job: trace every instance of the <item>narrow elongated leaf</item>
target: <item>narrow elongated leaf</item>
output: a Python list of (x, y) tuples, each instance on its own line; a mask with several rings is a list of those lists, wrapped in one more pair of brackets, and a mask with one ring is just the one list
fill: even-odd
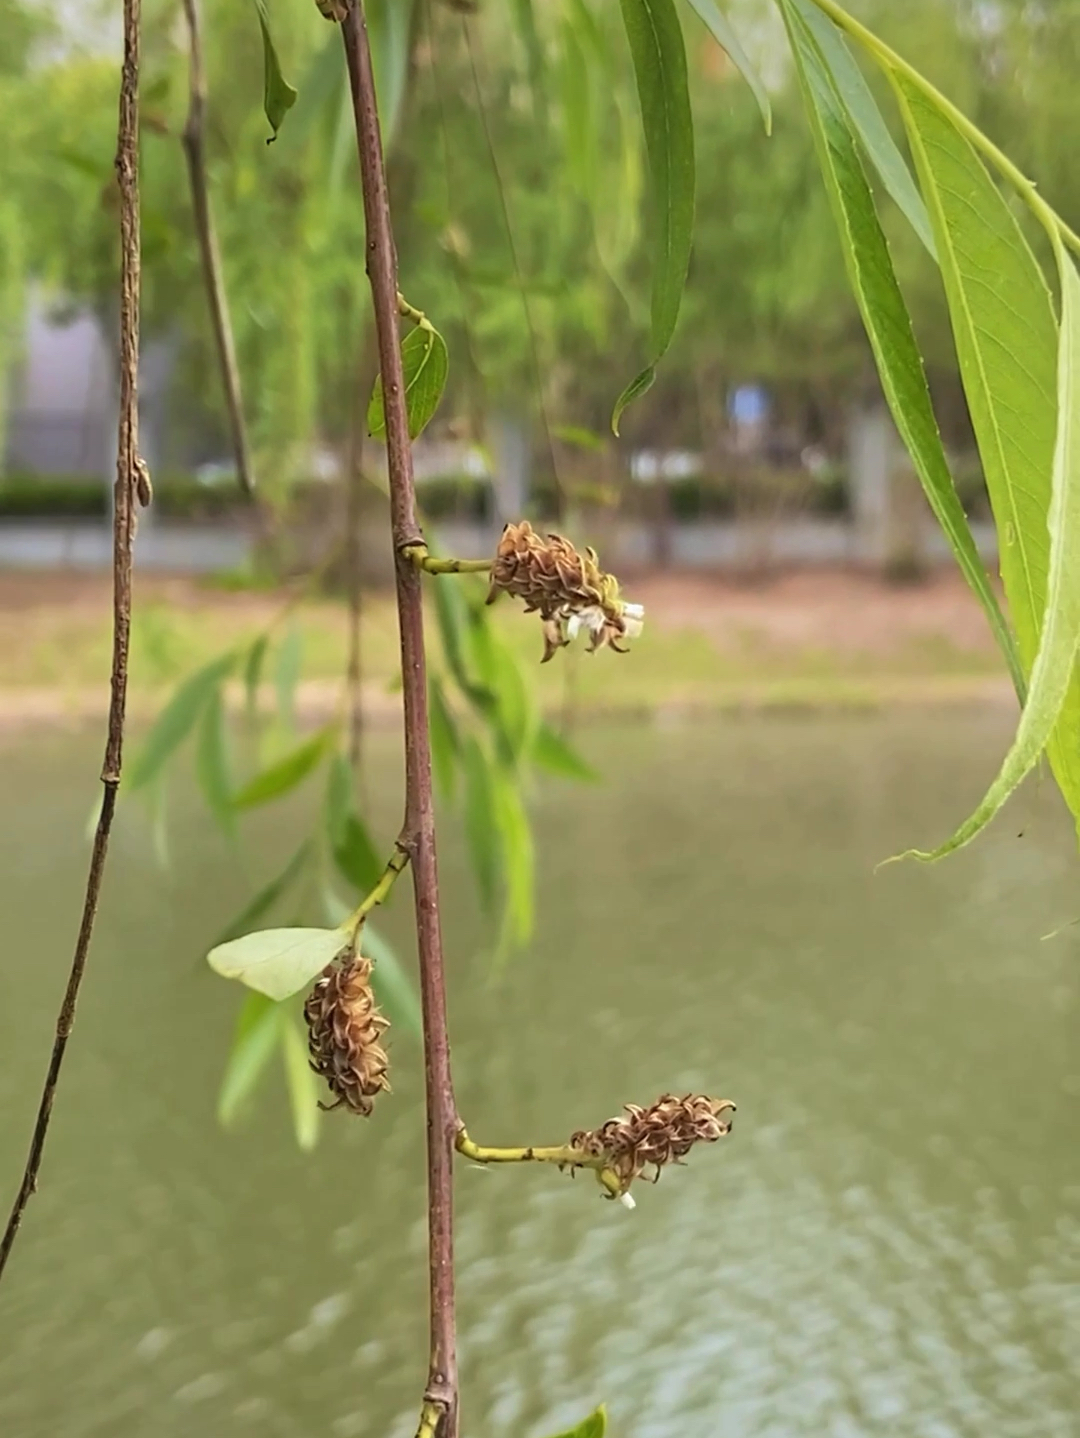
[(494, 705), (485, 705), (485, 715), (492, 723), (502, 756), (507, 762), (516, 763), (530, 740), (535, 729), (537, 718), (535, 702), (517, 658), (493, 631), (487, 609), (472, 613), (469, 630), (470, 648), (475, 668), (486, 691), (494, 696)]
[(457, 730), (456, 722), (449, 708), (441, 680), (437, 674), (429, 674), (429, 699), (430, 733), (434, 776), (440, 792), (447, 801), (453, 798), (456, 785), (457, 766), (461, 743)]
[(907, 164), (894, 141), (874, 96), (841, 31), (811, 0), (793, 0), (795, 8), (816, 42), (821, 56), (852, 125), (886, 189), (907, 219), (930, 254), (936, 259), (936, 247), (929, 216)]
[(779, 0), (796, 62), (820, 164), (840, 235), (847, 270), (871, 344), (886, 399), (930, 503), (968, 583), (978, 597), (1005, 656), (1019, 696), (1025, 692), (1025, 680), (1018, 652), (979, 556), (966, 516), (957, 495), (941, 442), (914, 333), (845, 110), (835, 90), (814, 39), (795, 10), (793, 0)]
[[(421, 433), (435, 413), (445, 387), (448, 374), (448, 354), (444, 339), (439, 332), (429, 325), (418, 325), (406, 334), (401, 346), (409, 436), (414, 439)], [(385, 437), (385, 418), (381, 373), (377, 379), (369, 406), (367, 420), (369, 433), (375, 437)]]
[(318, 1081), (310, 1066), (307, 1041), (297, 1022), (287, 1015), (282, 1021), (280, 1033), (283, 1062), (296, 1140), (303, 1151), (312, 1151), (318, 1142), (320, 1119)]
[(214, 689), (204, 709), (200, 723), (196, 755), (196, 774), (205, 800), (215, 819), (226, 834), (234, 835), (236, 827), (235, 814), (231, 801), (231, 783), (224, 707), (220, 689)]
[(274, 800), (291, 791), (306, 779), (322, 760), (336, 734), (336, 725), (329, 725), (307, 740), (297, 745), (279, 760), (251, 778), (234, 797), (233, 802), (235, 809), (246, 809)]
[(597, 771), (584, 760), (570, 744), (547, 723), (541, 723), (533, 742), (532, 759), (537, 766), (561, 777), (587, 782), (596, 782), (600, 779)]
[(494, 799), (491, 763), (475, 737), (469, 735), (464, 738), (462, 758), (465, 781), (465, 827), (474, 873), (483, 907), (489, 912), (494, 904), (499, 871), (499, 831)]
[(264, 917), (300, 874), (311, 856), (312, 848), (311, 840), (307, 839), (299, 847), (282, 870), (261, 889), (250, 902), (222, 932), (215, 943), (217, 947), (248, 932)]
[(252, 1093), (278, 1045), (283, 1011), (280, 1005), (261, 993), (252, 992), (246, 995), (239, 1014), (236, 1030), (226, 1064), (218, 1099), (217, 1112), (218, 1121), (225, 1127), (230, 1126), (238, 1116), (240, 1110)]
[(557, 1438), (605, 1438), (607, 1430), (607, 1420), (606, 1407), (602, 1404), (597, 1410), (576, 1427), (557, 1436)]
[(414, 5), (413, 0), (369, 0), (365, 7), (376, 87), (377, 100), (384, 147), (389, 151), (396, 132), (407, 81), (411, 27)]
[(627, 387), (615, 404), (611, 428), (617, 435), (620, 418), (627, 405), (652, 385), (656, 365), (667, 351), (677, 322), (691, 251), (695, 201), (694, 141), (683, 34), (673, 0), (619, 0), (634, 66), (649, 163), (654, 250), (651, 311), (651, 362)]
[(333, 848), (335, 863), (339, 871), (362, 895), (374, 888), (382, 874), (384, 865), (361, 818), (355, 812), (348, 815), (340, 838)]
[(180, 685), (156, 720), (134, 760), (126, 777), (129, 790), (137, 790), (155, 778), (175, 752), (193, 730), (206, 703), (235, 666), (237, 657), (233, 652), (217, 658), (198, 670)]
[(535, 864), (532, 831), (520, 788), (513, 775), (499, 768), (493, 768), (491, 776), (494, 806), (502, 847), (506, 910), (501, 949), (527, 944), (532, 935), (534, 924), (535, 896)]
[(248, 934), (210, 950), (207, 961), (212, 969), (223, 977), (240, 981), (248, 987), (277, 1001), (286, 999), (310, 983), (342, 950), (346, 936), (341, 929), (288, 928), (260, 931)]
[(244, 671), (245, 703), (249, 721), (253, 720), (257, 712), (259, 691), (265, 659), (269, 644), (269, 635), (265, 633), (256, 638), (250, 647), (245, 658)]
[[(963, 381), (999, 536), (999, 563), (1024, 672), (1030, 676), (1039, 645), (1046, 602), (1051, 540), (1048, 525), (1058, 409), (1058, 326), (1048, 285), (1007, 203), (970, 144), (941, 110), (909, 81), (899, 74), (893, 76), (921, 181), (938, 237), (938, 249)], [(1072, 812), (1080, 816), (1080, 682), (1074, 674), (1063, 712), (1063, 724), (1047, 746), (1052, 768)]]
[(758, 104), (767, 134), (772, 134), (772, 115), (769, 97), (761, 78), (742, 45), (736, 30), (723, 12), (719, 9), (714, 0), (689, 0), (692, 8), (730, 58), (750, 88)]
[(326, 799), (327, 832), (333, 845), (337, 843), (344, 837), (348, 816), (354, 812), (354, 778), (352, 768), (346, 755), (340, 751), (332, 757), (328, 769)]
[(289, 631), (280, 646), (274, 667), (274, 678), (279, 718), (284, 726), (291, 729), (295, 722), (295, 709), (296, 693), (302, 671), (303, 657), (303, 634), (295, 625)]
[[(1062, 289), (1062, 312), (1058, 369), (1058, 418), (1048, 523), (1050, 550), (1046, 605), (1039, 648), (1032, 671), (1028, 695), (1012, 746), (999, 774), (976, 810), (948, 841), (933, 852), (910, 851), (906, 856), (931, 861), (957, 850), (977, 835), (991, 820), (1046, 749), (1062, 713), (1080, 646), (1080, 276), (1058, 237), (1055, 247)], [(1068, 734), (1074, 747), (1080, 737), (1072, 725)]]
[(380, 931), (373, 927), (370, 921), (366, 921), (362, 932), (361, 951), (374, 961), (372, 980), (378, 1002), (394, 1024), (406, 1029), (417, 1038), (422, 1032), (422, 1025), (420, 1001), (414, 985), (405, 971), (395, 951)]
[(271, 138), (275, 138), (288, 111), (296, 101), (297, 91), (284, 77), (270, 28), (267, 0), (254, 0), (262, 35), (264, 55), (264, 111), (273, 133)]
[(471, 670), (467, 653), (469, 628), (471, 623), (468, 607), (460, 585), (442, 583), (433, 586), (437, 619), (443, 651), (452, 676), (463, 694), (478, 711), (487, 715), (495, 701), (493, 693), (478, 682)]

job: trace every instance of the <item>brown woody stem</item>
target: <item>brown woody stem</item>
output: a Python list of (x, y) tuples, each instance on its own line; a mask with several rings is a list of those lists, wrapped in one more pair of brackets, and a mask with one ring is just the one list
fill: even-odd
[(199, 248), (204, 280), (225, 395), (238, 479), (242, 490), (249, 495), (255, 494), (255, 481), (244, 418), (240, 377), (219, 249), (210, 201), (206, 169), (204, 136), (207, 90), (203, 60), (198, 0), (182, 0), (189, 36), (189, 108), (181, 139), (187, 164), (195, 230)]
[(136, 495), (147, 488), (145, 466), (138, 453), (138, 377), (140, 288), (139, 121), (139, 77), (141, 0), (124, 0), (124, 49), (119, 106), (118, 142), (115, 163), (120, 195), (120, 383), (117, 470), (114, 492), (113, 537), (113, 643), (110, 705), (102, 775), (103, 797), (95, 832), (81, 919), (66, 988), (57, 1021), (54, 1041), (23, 1176), (0, 1245), (0, 1277), (6, 1268), (26, 1207), (36, 1188), (63, 1060), (74, 1023), (77, 1000), (86, 965), (102, 883), (121, 772), (127, 687), (131, 615), (132, 563)]
[(356, 126), (366, 230), (367, 269), (372, 294), (384, 395), (390, 501), (402, 662), (405, 742), (406, 796), (402, 843), (412, 863), (423, 1019), (427, 1116), (430, 1329), (429, 1367), (421, 1429), (444, 1438), (458, 1438), (458, 1393), (453, 1258), (453, 1154), (458, 1122), (452, 1085), (439, 906), (421, 584), (420, 573), (402, 551), (419, 540), (399, 336), (397, 266), (366, 20), (360, 0), (352, 0), (341, 23)]

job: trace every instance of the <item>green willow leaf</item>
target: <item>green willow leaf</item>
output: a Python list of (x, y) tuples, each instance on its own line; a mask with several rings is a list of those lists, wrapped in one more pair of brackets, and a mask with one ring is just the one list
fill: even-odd
[(451, 674), (462, 693), (479, 713), (487, 715), (495, 701), (491, 691), (478, 682), (470, 669), (467, 654), (471, 621), (468, 605), (462, 591), (463, 585), (456, 583), (432, 585), (442, 649)]
[(257, 713), (259, 690), (265, 660), (271, 637), (265, 633), (258, 636), (249, 649), (245, 658), (243, 678), (244, 682), (246, 711), (249, 721), (253, 721)]
[(313, 1150), (317, 1144), (320, 1124), (319, 1089), (316, 1076), (310, 1067), (307, 1040), (297, 1021), (286, 1016), (280, 1026), (280, 1034), (283, 1063), (297, 1145), (305, 1152)]
[(576, 1427), (556, 1436), (558, 1438), (605, 1438), (607, 1430), (607, 1421), (606, 1406), (600, 1405), (597, 1410)]
[(237, 1118), (241, 1109), (254, 1090), (279, 1043), (283, 1011), (281, 1005), (262, 994), (251, 992), (244, 998), (222, 1080), (217, 1105), (218, 1122), (224, 1127), (230, 1126)]
[(490, 913), (494, 905), (500, 865), (498, 821), (495, 810), (492, 769), (489, 759), (474, 736), (466, 735), (462, 750), (462, 764), (465, 781), (464, 821), (471, 860), (483, 908)]
[[(1069, 690), (1080, 645), (1080, 277), (1059, 236), (1054, 239), (1061, 284), (1062, 306), (1058, 368), (1058, 417), (1048, 521), (1050, 549), (1046, 605), (1039, 648), (1032, 671), (1028, 695), (1011, 748), (998, 776), (975, 811), (947, 842), (931, 853), (913, 850), (901, 856), (928, 861), (939, 859), (968, 843), (986, 826), (1034, 765), (1054, 734)], [(1075, 727), (1069, 726), (1074, 747), (1078, 738)]]
[[(1048, 527), (1057, 421), (1058, 326), (1046, 280), (1008, 204), (967, 139), (941, 110), (905, 77), (892, 75), (934, 225), (961, 373), (999, 536), (999, 563), (1024, 672), (1030, 676), (1039, 646), (1047, 593), (1050, 539)], [(1047, 745), (1053, 771), (1072, 812), (1080, 817), (1080, 679), (1074, 674), (1060, 728)]]
[(306, 839), (290, 858), (282, 870), (261, 889), (241, 912), (228, 924), (215, 941), (215, 948), (250, 931), (272, 908), (277, 901), (288, 889), (303, 870), (312, 854), (312, 840)]
[(752, 91), (761, 112), (766, 134), (772, 135), (772, 116), (770, 99), (760, 76), (750, 60), (731, 22), (712, 0), (689, 0), (691, 7), (732, 61)]
[(811, 0), (793, 0), (794, 7), (817, 43), (821, 58), (867, 155), (877, 171), (887, 191), (905, 216), (932, 257), (937, 257), (934, 235), (924, 202), (914, 182), (909, 168), (891, 134), (874, 96), (841, 31)]
[(236, 980), (276, 1001), (287, 999), (311, 982), (341, 951), (347, 939), (343, 930), (290, 927), (249, 933), (212, 949), (206, 958), (209, 966), (223, 977)]
[(820, 164), (840, 236), (847, 271), (873, 351), (883, 391), (933, 511), (949, 541), (964, 576), (981, 603), (1008, 664), (1018, 695), (1025, 694), (1024, 674), (1016, 647), (980, 558), (964, 510), (957, 495), (939, 435), (919, 350), (847, 115), (812, 35), (802, 22), (792, 0), (779, 0), (795, 58)]
[(383, 145), (388, 152), (397, 130), (407, 83), (414, 0), (367, 0), (365, 6)]
[(634, 378), (616, 401), (611, 423), (616, 435), (623, 410), (653, 384), (656, 365), (670, 346), (678, 317), (692, 246), (695, 200), (694, 139), (683, 34), (673, 0), (619, 0), (634, 66), (649, 164), (654, 248), (651, 311), (651, 360), (646, 369)]
[(372, 980), (377, 1000), (392, 1022), (418, 1037), (422, 1034), (422, 1022), (420, 1002), (415, 986), (406, 973), (395, 951), (380, 931), (374, 928), (369, 919), (363, 926), (361, 945), (362, 953), (374, 961)]
[(295, 723), (296, 694), (301, 675), (303, 662), (303, 634), (295, 625), (289, 631), (279, 648), (274, 667), (274, 680), (279, 718), (283, 726), (291, 730)]
[(231, 784), (225, 713), (221, 692), (219, 687), (213, 691), (203, 711), (198, 733), (196, 753), (196, 775), (205, 800), (215, 819), (226, 834), (232, 836), (236, 830), (235, 812), (231, 800)]
[(347, 815), (341, 836), (332, 848), (337, 870), (362, 894), (370, 892), (378, 882), (385, 867), (360, 816), (354, 812)]
[(449, 707), (440, 677), (434, 673), (429, 675), (429, 721), (434, 775), (440, 794), (448, 801), (453, 799), (456, 786), (457, 765), (461, 746), (455, 719)]
[(331, 724), (319, 731), (311, 738), (297, 745), (276, 762), (252, 777), (233, 797), (233, 806), (237, 809), (248, 809), (274, 800), (293, 790), (308, 777), (323, 759), (337, 732), (337, 724)]
[(271, 139), (275, 138), (288, 111), (297, 100), (297, 90), (284, 78), (271, 32), (267, 0), (254, 0), (262, 36), (264, 56), (264, 112), (273, 132)]
[(128, 790), (137, 790), (156, 778), (168, 761), (193, 730), (206, 704), (221, 683), (232, 671), (237, 661), (236, 653), (228, 653), (212, 661), (197, 671), (181, 684), (157, 718), (132, 764), (126, 779)]
[(491, 775), (493, 806), (501, 844), (506, 906), (500, 952), (527, 944), (533, 933), (535, 914), (535, 862), (533, 837), (520, 786), (513, 775), (499, 768), (493, 768)]
[(572, 746), (547, 723), (542, 723), (537, 731), (533, 744), (531, 757), (536, 766), (560, 777), (586, 782), (599, 782), (598, 772), (582, 758)]
[[(449, 364), (446, 344), (440, 333), (428, 324), (419, 324), (406, 334), (401, 346), (407, 416), (410, 438), (416, 439), (434, 415), (446, 385)], [(369, 434), (374, 437), (385, 437), (385, 418), (381, 373), (376, 381), (368, 411), (367, 420)]]

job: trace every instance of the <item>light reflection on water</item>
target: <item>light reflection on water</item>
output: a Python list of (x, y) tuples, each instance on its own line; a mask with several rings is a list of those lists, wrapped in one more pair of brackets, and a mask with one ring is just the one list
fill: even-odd
[[(458, 1188), (465, 1438), (552, 1433), (606, 1399), (615, 1435), (649, 1438), (911, 1435), (921, 1438), (1067, 1438), (1080, 1432), (1080, 1196), (1077, 930), (1046, 944), (1039, 937), (1080, 910), (1067, 828), (1048, 785), (1033, 786), (989, 837), (945, 866), (872, 868), (896, 849), (942, 837), (990, 776), (1007, 736), (1003, 720), (901, 715), (890, 719), (742, 720), (670, 730), (595, 729), (584, 742), (609, 782), (589, 790), (553, 784), (538, 796), (542, 901), (537, 944), (496, 983), (488, 979), (455, 825), (445, 827), (444, 864), (458, 1101), (475, 1137), (488, 1142), (555, 1142), (663, 1089), (708, 1089), (739, 1101), (734, 1136), (640, 1192), (634, 1215), (602, 1202), (587, 1175), (462, 1169)], [(172, 875), (156, 870), (139, 814), (124, 817), (43, 1183), (0, 1297), (0, 1431), (16, 1438), (171, 1438), (196, 1434), (409, 1438), (424, 1374), (425, 1316), (421, 1093), (415, 1048), (397, 1039), (394, 1090), (369, 1126), (336, 1114), (314, 1158), (293, 1150), (279, 1093), (230, 1136), (213, 1127), (214, 1090), (237, 996), (199, 968), (197, 955), (243, 892), (242, 868), (204, 828), (194, 800), (177, 794)], [(0, 1182), (11, 1184), (20, 1166), (78, 906), (97, 738), (4, 739), (0, 896), (6, 940), (0, 974)], [(393, 833), (396, 744), (381, 736), (372, 772), (380, 832)], [(294, 841), (303, 806), (253, 825), (252, 846), (266, 863)], [(404, 948), (408, 907), (399, 899), (389, 925)]]

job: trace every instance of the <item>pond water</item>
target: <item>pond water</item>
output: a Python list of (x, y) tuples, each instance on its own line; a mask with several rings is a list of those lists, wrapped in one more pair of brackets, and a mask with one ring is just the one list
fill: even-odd
[[(545, 784), (537, 798), (541, 901), (535, 946), (492, 981), (455, 821), (445, 823), (443, 858), (458, 1101), (474, 1137), (487, 1143), (556, 1142), (660, 1091), (702, 1089), (738, 1100), (734, 1134), (638, 1192), (633, 1215), (554, 1170), (461, 1168), (457, 1176), (464, 1438), (541, 1438), (607, 1401), (615, 1438), (960, 1438), (1076, 1438), (1080, 1387), (1080, 927), (1043, 943), (1047, 931), (1080, 916), (1080, 886), (1067, 823), (1049, 783), (1033, 782), (986, 839), (941, 867), (873, 866), (905, 845), (941, 839), (987, 782), (1008, 738), (1006, 714), (754, 719), (588, 730), (581, 744), (607, 777), (602, 787)], [(172, 870), (159, 869), (137, 806), (122, 811), (97, 939), (42, 1178), (0, 1296), (0, 1432), (13, 1438), (242, 1438), (411, 1438), (425, 1366), (423, 1135), (419, 1053), (406, 1035), (392, 1047), (395, 1089), (369, 1122), (331, 1114), (313, 1156), (295, 1150), (277, 1075), (236, 1133), (214, 1126), (215, 1092), (239, 994), (200, 966), (203, 949), (245, 894), (245, 863), (257, 874), (294, 843), (304, 803), (252, 820), (247, 859), (230, 854), (186, 791), (174, 795)], [(20, 1170), (78, 912), (98, 736), (46, 735), (1, 741), (0, 1187), (5, 1205)], [(382, 836), (392, 835), (398, 798), (396, 738), (372, 738), (372, 811)], [(408, 902), (399, 894), (386, 925), (408, 953)]]

